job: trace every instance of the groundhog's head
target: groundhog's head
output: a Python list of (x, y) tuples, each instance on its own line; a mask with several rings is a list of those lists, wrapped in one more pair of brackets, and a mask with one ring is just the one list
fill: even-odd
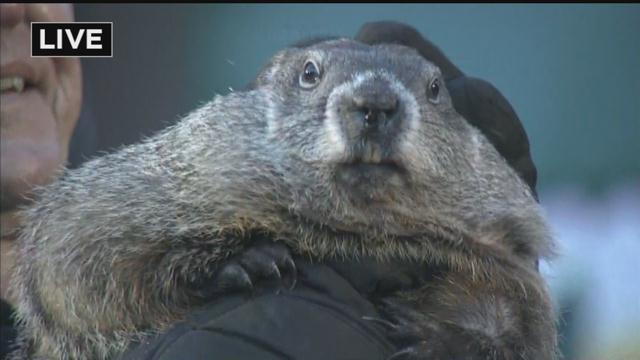
[(437, 224), (471, 233), (482, 231), (493, 224), (511, 221), (520, 229), (523, 219), (532, 224), (532, 229), (543, 228), (536, 203), (530, 191), (483, 135), (455, 111), (439, 70), (410, 47), (386, 44), (371, 46), (347, 39), (334, 39), (288, 49), (277, 54), (258, 77), (254, 87), (267, 89), (271, 96), (267, 118), (267, 142), (273, 145), (273, 153), (294, 195), (292, 210), (312, 221), (344, 231), (368, 231), (410, 235)]

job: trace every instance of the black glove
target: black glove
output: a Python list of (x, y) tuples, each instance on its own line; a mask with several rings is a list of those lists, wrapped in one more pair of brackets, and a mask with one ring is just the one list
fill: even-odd
[[(278, 293), (266, 291), (261, 294), (225, 296), (191, 313), (186, 320), (177, 324), (166, 333), (134, 348), (123, 356), (120, 360), (227, 359), (241, 360), (300, 359), (310, 360), (343, 359), (385, 359), (395, 351), (384, 335), (384, 331), (374, 322), (362, 319), (365, 317), (380, 317), (373, 305), (358, 293), (351, 284), (329, 266), (309, 263), (297, 257), (298, 281), (294, 290), (283, 290)], [(357, 284), (373, 282), (360, 273)]]

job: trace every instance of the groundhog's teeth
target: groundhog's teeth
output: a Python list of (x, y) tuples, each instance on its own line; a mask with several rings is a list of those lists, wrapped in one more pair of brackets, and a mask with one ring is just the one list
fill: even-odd
[(24, 79), (20, 77), (6, 77), (8, 78), (4, 78), (0, 79), (0, 90), (1, 92), (8, 91), (12, 89), (16, 91), (17, 92), (22, 92), (24, 88)]
[(369, 159), (370, 162), (376, 163), (380, 163), (382, 160), (382, 153), (380, 148), (376, 146), (377, 147), (372, 147)]

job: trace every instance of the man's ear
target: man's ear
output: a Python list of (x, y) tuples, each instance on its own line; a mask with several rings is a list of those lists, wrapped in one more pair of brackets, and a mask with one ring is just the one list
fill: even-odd
[(252, 90), (270, 82), (277, 74), (279, 66), (283, 59), (286, 59), (291, 50), (286, 49), (280, 51), (273, 56), (262, 68), (254, 80), (247, 85), (243, 90)]

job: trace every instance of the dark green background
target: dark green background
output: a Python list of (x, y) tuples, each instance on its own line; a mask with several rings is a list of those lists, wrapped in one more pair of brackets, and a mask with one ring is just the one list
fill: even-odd
[(217, 93), (223, 93), (246, 85), (274, 52), (302, 38), (319, 34), (353, 36), (364, 22), (385, 19), (401, 21), (413, 25), (440, 46), (467, 74), (488, 80), (501, 90), (519, 114), (529, 134), (534, 158), (538, 166), (541, 192), (556, 185), (580, 184), (594, 191), (619, 182), (640, 181), (640, 8), (637, 4), (619, 5), (564, 5), (520, 4), (514, 5), (470, 4), (329, 4), (264, 4), (258, 5), (210, 4), (164, 5), (77, 5), (77, 20), (114, 22), (114, 59), (84, 59), (85, 77), (94, 112), (101, 123), (111, 125), (101, 129), (103, 149), (131, 142), (174, 121)]
[(418, 4), (388, 5), (289, 5), (225, 5), (202, 7), (202, 11), (194, 13), (195, 26), (193, 36), (202, 46), (194, 46), (187, 49), (191, 65), (189, 75), (196, 79), (197, 94), (225, 93), (228, 86), (236, 87), (249, 81), (255, 72), (274, 51), (305, 36), (316, 34), (330, 34), (353, 36), (363, 22), (382, 19), (392, 19), (409, 23), (431, 38), (467, 73), (490, 81), (501, 90), (517, 111), (530, 135), (533, 155), (540, 170), (541, 187), (560, 182), (579, 182), (595, 187), (631, 177), (640, 178), (640, 23), (640, 7), (633, 5), (614, 6), (594, 5), (444, 5)]

